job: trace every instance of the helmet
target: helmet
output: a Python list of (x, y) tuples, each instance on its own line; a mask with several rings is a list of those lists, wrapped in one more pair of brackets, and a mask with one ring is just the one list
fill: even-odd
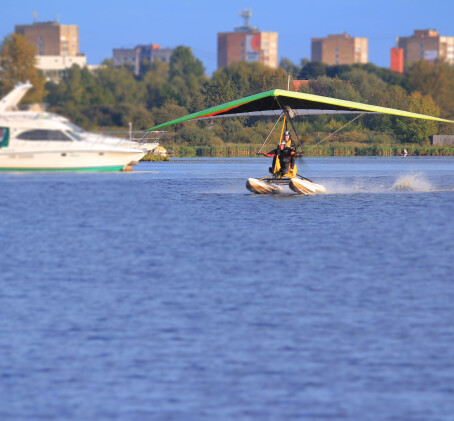
[(289, 136), (290, 138), (290, 131), (285, 131), (284, 134), (284, 136)]

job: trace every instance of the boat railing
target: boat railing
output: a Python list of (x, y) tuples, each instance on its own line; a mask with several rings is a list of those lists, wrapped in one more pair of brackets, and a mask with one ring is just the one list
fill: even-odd
[(127, 142), (133, 142), (138, 143), (141, 145), (148, 143), (156, 145), (159, 145), (159, 141), (164, 135), (167, 131), (103, 131), (96, 134), (98, 134), (120, 139), (119, 140), (118, 145)]
[(165, 131), (134, 131), (130, 132), (130, 140), (135, 141), (141, 143), (154, 143), (159, 142), (159, 140), (163, 137), (165, 133), (168, 133)]

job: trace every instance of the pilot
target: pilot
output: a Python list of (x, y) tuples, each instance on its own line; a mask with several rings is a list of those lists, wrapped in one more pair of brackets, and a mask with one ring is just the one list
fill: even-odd
[(276, 158), (278, 157), (280, 162), (281, 170), (280, 170), (282, 175), (286, 174), (291, 171), (295, 163), (295, 157), (297, 156), (295, 148), (291, 147), (290, 131), (284, 131), (284, 137), (280, 144), (278, 148), (271, 151), (263, 154), (265, 156), (274, 157), (272, 167), (270, 167), (270, 171), (272, 174), (275, 166)]

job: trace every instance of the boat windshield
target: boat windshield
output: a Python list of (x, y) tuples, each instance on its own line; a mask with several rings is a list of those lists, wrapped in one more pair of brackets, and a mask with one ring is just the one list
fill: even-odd
[(67, 121), (66, 124), (71, 127), (72, 130), (77, 133), (85, 133), (85, 130), (73, 123), (69, 121)]
[(66, 131), (66, 133), (70, 135), (73, 138), (78, 141), (81, 141), (82, 139), (81, 137), (74, 132), (72, 131)]

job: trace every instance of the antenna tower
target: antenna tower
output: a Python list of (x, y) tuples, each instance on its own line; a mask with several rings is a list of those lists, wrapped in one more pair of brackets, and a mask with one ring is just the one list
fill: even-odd
[(249, 20), (252, 16), (252, 10), (248, 9), (250, 10), (243, 9), (239, 14), (240, 17), (244, 18), (244, 25), (245, 27), (249, 27)]

